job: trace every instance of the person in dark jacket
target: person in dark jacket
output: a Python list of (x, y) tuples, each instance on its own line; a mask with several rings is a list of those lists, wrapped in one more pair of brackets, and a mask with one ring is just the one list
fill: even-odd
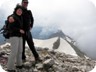
[(31, 50), (34, 56), (36, 62), (37, 61), (41, 61), (41, 60), (34, 46), (34, 44), (32, 36), (30, 30), (32, 29), (34, 21), (32, 14), (32, 12), (31, 11), (27, 9), (28, 4), (28, 0), (22, 0), (23, 14), (22, 13), (23, 21), (23, 28), (25, 32), (25, 34), (23, 36), (23, 47), (22, 60), (26, 61), (24, 60), (26, 60), (25, 51), (25, 41), (27, 41), (27, 43), (29, 46), (29, 47)]
[[(15, 9), (14, 10), (13, 14), (8, 17), (9, 21), (8, 22), (9, 24), (8, 25), (10, 33), (10, 39), (9, 37), (11, 44), (11, 52), (9, 56), (7, 65), (8, 71), (9, 72), (16, 72), (15, 69), (15, 62), (16, 60), (16, 64), (18, 67), (22, 66), (22, 46), (23, 40), (22, 42), (22, 37), (25, 32), (24, 33), (23, 26), (22, 13), (22, 7), (18, 5), (17, 5)], [(13, 21), (11, 24), (12, 19)]]

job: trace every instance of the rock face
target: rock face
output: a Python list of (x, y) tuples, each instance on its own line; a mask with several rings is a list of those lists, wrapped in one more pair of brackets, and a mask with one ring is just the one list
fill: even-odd
[(53, 49), (58, 49), (58, 48), (60, 44), (60, 37), (57, 38), (59, 39), (55, 40), (57, 41), (53, 43)]
[[(36, 48), (38, 53), (39, 53), (40, 57), (42, 60), (42, 62), (38, 62), (36, 63), (34, 62), (34, 58), (29, 48), (26, 48), (26, 52), (27, 58), (26, 62), (23, 63), (24, 65), (25, 66), (21, 69), (17, 69), (16, 67), (16, 71), (19, 72), (87, 72), (93, 69), (95, 65), (95, 61), (90, 59), (91, 58), (82, 58), (78, 56), (74, 56), (63, 53), (53, 51), (46, 48), (42, 49), (44, 48)], [(6, 65), (8, 58), (9, 53), (10, 55), (10, 46), (8, 47), (9, 46), (2, 48), (0, 48), (0, 64), (2, 65), (3, 69), (7, 70)]]

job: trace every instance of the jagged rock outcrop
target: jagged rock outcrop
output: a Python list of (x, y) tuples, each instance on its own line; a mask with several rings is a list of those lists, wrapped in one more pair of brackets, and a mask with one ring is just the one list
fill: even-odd
[[(39, 62), (35, 64), (33, 55), (31, 53), (29, 48), (26, 48), (27, 61), (24, 63), (24, 67), (21, 69), (17, 69), (16, 68), (17, 72), (87, 72), (93, 69), (95, 65), (95, 61), (90, 59), (91, 58), (84, 58), (76, 56), (68, 55), (64, 53), (56, 52), (52, 50), (50, 50), (47, 48), (42, 49), (44, 48), (36, 48), (42, 60), (42, 62)], [(6, 65), (8, 58), (9, 53), (10, 55), (10, 47), (3, 47), (5, 48), (0, 48), (0, 64), (2, 65), (3, 69), (7, 70)]]
[(78, 56), (83, 57), (85, 58), (85, 54), (76, 46), (74, 45), (75, 43), (75, 41), (71, 38), (68, 36), (66, 36), (65, 39), (75, 51)]
[(53, 43), (53, 50), (58, 49), (58, 48), (60, 44), (60, 37), (57, 38), (59, 39), (55, 40), (57, 41)]
[(58, 31), (50, 35), (49, 38), (58, 37), (65, 38), (66, 35), (61, 31), (63, 30), (58, 30)]

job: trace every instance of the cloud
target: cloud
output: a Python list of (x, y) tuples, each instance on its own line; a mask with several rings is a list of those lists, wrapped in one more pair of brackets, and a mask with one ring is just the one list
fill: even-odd
[(96, 8), (96, 0), (88, 0), (91, 2), (95, 5)]
[(83, 35), (78, 38), (76, 46), (77, 45), (85, 54), (93, 59), (96, 59), (96, 43), (95, 45), (96, 41), (96, 37), (95, 39), (96, 35), (96, 28), (92, 28), (94, 29), (87, 30), (84, 34), (83, 32)]

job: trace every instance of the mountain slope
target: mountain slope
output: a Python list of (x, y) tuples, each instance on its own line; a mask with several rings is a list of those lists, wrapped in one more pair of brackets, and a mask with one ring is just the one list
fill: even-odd
[[(36, 47), (48, 48), (52, 50), (55, 49), (53, 47), (55, 46), (53, 46), (56, 41), (57, 39), (58, 41), (58, 37), (53, 37), (55, 38), (51, 38), (46, 40), (40, 40), (34, 39), (34, 43)], [(69, 45), (71, 44), (67, 44), (69, 43), (65, 40), (61, 38), (60, 39), (60, 44), (57, 49), (54, 50), (68, 54), (77, 56), (76, 51)]]

